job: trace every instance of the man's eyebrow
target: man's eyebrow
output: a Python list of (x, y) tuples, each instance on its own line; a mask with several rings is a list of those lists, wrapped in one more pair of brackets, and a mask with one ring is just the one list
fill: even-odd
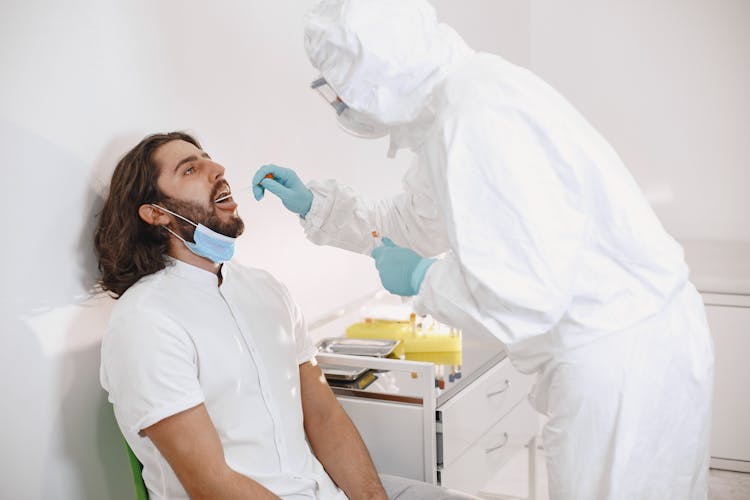
[[(178, 162), (174, 169), (174, 173), (175, 172), (184, 164), (193, 161), (195, 161), (199, 158), (195, 155), (192, 155), (185, 158), (184, 158)], [(210, 157), (206, 152), (202, 152), (201, 157), (205, 158), (210, 159)]]

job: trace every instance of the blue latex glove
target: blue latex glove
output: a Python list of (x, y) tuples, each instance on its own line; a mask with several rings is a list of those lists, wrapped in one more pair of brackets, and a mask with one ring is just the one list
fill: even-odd
[(376, 266), (379, 272), (382, 284), (391, 293), (402, 296), (412, 296), (418, 293), (427, 270), (435, 261), (435, 259), (425, 259), (410, 249), (397, 246), (388, 238), (382, 238), (383, 245), (374, 249), (372, 255), (376, 262)]
[[(290, 211), (299, 215), (304, 218), (310, 209), (313, 198), (313, 194), (306, 186), (293, 170), (285, 168), (273, 164), (269, 164), (261, 167), (255, 174), (252, 181), (253, 191), (255, 199), (259, 201), (263, 198), (266, 189), (280, 198), (284, 206)], [(267, 174), (272, 174), (274, 179), (266, 178)]]

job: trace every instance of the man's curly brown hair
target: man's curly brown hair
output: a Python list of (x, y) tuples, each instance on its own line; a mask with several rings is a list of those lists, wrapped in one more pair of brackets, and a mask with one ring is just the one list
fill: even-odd
[(142, 277), (165, 268), (169, 238), (165, 231), (142, 220), (137, 211), (142, 204), (161, 202), (165, 198), (157, 187), (159, 170), (153, 159), (154, 152), (161, 146), (171, 141), (182, 140), (190, 143), (201, 149), (199, 142), (191, 136), (181, 132), (148, 135), (119, 161), (112, 176), (108, 196), (98, 219), (94, 235), (94, 244), (101, 276), (99, 283), (101, 288), (117, 298)]

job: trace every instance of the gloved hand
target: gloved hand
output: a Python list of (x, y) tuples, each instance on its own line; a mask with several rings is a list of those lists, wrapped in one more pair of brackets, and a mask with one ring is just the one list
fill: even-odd
[(435, 259), (425, 259), (410, 249), (397, 246), (388, 238), (382, 238), (383, 245), (374, 249), (372, 255), (376, 262), (376, 266), (379, 272), (382, 284), (391, 293), (403, 296), (412, 296), (418, 293), (427, 270), (435, 261)]
[[(278, 165), (270, 164), (261, 167), (255, 174), (252, 181), (253, 191), (255, 199), (259, 201), (263, 198), (266, 189), (270, 191), (280, 198), (284, 206), (290, 211), (299, 215), (304, 218), (310, 209), (313, 198), (313, 194), (305, 185), (293, 170), (277, 166)], [(273, 179), (265, 177), (269, 174), (273, 175)]]

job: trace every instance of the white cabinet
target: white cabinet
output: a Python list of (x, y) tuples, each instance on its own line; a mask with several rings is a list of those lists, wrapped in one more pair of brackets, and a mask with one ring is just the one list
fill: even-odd
[(750, 472), (750, 367), (750, 243), (744, 242), (694, 240), (681, 242), (685, 249), (691, 280), (700, 292), (703, 298), (715, 348), (715, 371), (711, 447), (711, 467), (722, 469)]
[[(487, 430), (459, 456), (444, 464), (440, 472), (442, 485), (450, 488), (475, 494), (492, 477), (520, 450), (527, 446), (537, 430), (536, 414), (529, 404), (527, 399), (523, 398), (501, 419)], [(448, 442), (452, 439), (450, 433), (443, 433), (443, 440)], [(534, 453), (534, 448), (530, 447), (530, 453)], [(533, 477), (529, 477), (529, 482), (533, 481)]]
[[(379, 472), (406, 477), (448, 487), (475, 494), (493, 477), (508, 459), (535, 438), (538, 428), (538, 416), (526, 400), (534, 377), (516, 372), (507, 358), (503, 345), (496, 338), (463, 331), (460, 357), (433, 356), (431, 362), (318, 353), (317, 358), (320, 364), (374, 369), (375, 380), (361, 388), (358, 383), (331, 386), (340, 403), (359, 431)], [(311, 323), (311, 336), (316, 343), (328, 337), (341, 337), (350, 324), (363, 320), (365, 310), (380, 304), (393, 305), (391, 296), (378, 294), (346, 306)], [(536, 446), (530, 446), (530, 455), (536, 454)]]
[[(527, 399), (532, 377), (515, 372), (505, 354), (501, 353), (475, 373), (466, 373), (466, 383), (456, 385), (452, 392), (435, 388), (435, 366), (430, 363), (386, 359), (318, 354), (319, 363), (368, 367), (378, 371), (379, 381), (363, 390), (333, 386), (334, 392), (360, 433), (379, 472), (407, 477), (476, 494), (507, 460), (533, 439), (538, 429), (538, 418)], [(535, 453), (535, 447), (529, 447), (529, 453)]]
[(715, 375), (711, 447), (712, 467), (717, 468), (750, 472), (750, 390), (747, 386), (750, 382), (750, 296), (734, 295), (704, 294), (707, 316), (714, 340), (715, 352)]
[(441, 464), (450, 465), (494, 425), (518, 405), (522, 400), (526, 400), (530, 389), (531, 377), (516, 372), (508, 360), (504, 359), (485, 373), (468, 387), (437, 408), (437, 415), (442, 452), (438, 453)]

